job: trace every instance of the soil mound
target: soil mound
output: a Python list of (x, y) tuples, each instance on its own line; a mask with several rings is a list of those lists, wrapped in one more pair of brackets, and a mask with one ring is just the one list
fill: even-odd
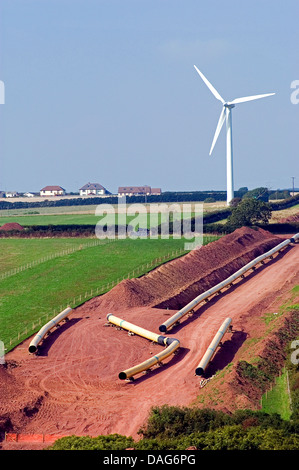
[[(14, 361), (10, 361), (4, 365), (0, 365), (0, 392), (1, 396), (0, 409), (0, 413), (4, 412), (9, 410), (10, 406), (13, 402), (18, 400), (19, 396), (22, 396), (24, 392), (23, 388), (23, 384), (21, 382), (17, 381), (13, 374), (13, 369), (18, 366)], [(2, 406), (3, 401), (5, 403), (5, 407), (3, 409)]]
[(157, 268), (146, 275), (139, 278), (123, 281), (99, 299), (93, 301), (95, 307), (108, 308), (115, 308), (121, 306), (127, 308), (146, 306), (165, 308), (178, 309), (185, 305), (196, 296), (225, 279), (253, 259), (269, 250), (283, 240), (262, 229), (255, 230), (243, 227), (220, 239), (207, 245), (194, 250), (182, 257), (167, 263)]
[(13, 230), (17, 230), (19, 231), (24, 230), (24, 227), (17, 223), (7, 223), (0, 227), (0, 230), (10, 231)]
[(40, 402), (43, 398), (38, 391), (26, 389), (22, 380), (18, 379), (14, 376), (14, 369), (20, 366), (13, 361), (9, 361), (4, 365), (0, 365), (0, 435), (13, 429), (17, 430), (23, 426), (30, 418), (36, 408), (36, 404)]

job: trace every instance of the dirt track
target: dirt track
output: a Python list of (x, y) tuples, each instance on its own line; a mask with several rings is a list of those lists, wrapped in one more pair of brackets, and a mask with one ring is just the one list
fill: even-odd
[(112, 303), (112, 292), (105, 298), (92, 300), (75, 310), (70, 321), (54, 332), (44, 343), (39, 356), (28, 355), (28, 340), (6, 356), (8, 363), (18, 366), (1, 372), (2, 384), (0, 403), (0, 413), (9, 415), (15, 431), (26, 433), (46, 433), (88, 435), (116, 433), (137, 437), (137, 432), (147, 419), (151, 407), (155, 405), (190, 405), (202, 391), (199, 386), (199, 378), (194, 375), (195, 368), (221, 323), (228, 316), (232, 317), (235, 334), (231, 335), (232, 345), (230, 352), (218, 355), (218, 365), (222, 367), (238, 357), (238, 351), (248, 335), (253, 336), (262, 325), (260, 317), (271, 309), (279, 297), (283, 297), (299, 280), (298, 262), (299, 244), (287, 250), (227, 291), (210, 302), (167, 334), (180, 340), (181, 346), (179, 353), (168, 360), (163, 367), (157, 367), (148, 374), (140, 376), (134, 383), (118, 380), (119, 372), (146, 359), (160, 351), (162, 347), (136, 335), (130, 337), (125, 331), (105, 326), (107, 313), (111, 313), (157, 333), (159, 325), (177, 310), (170, 310), (144, 305), (123, 309), (116, 297)]

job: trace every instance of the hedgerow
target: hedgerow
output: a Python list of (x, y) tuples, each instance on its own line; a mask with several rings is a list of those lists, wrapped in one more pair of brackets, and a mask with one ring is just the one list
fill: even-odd
[(160, 408), (153, 407), (146, 427), (140, 430), (142, 438), (135, 441), (131, 438), (117, 434), (95, 437), (85, 436), (81, 437), (77, 436), (64, 437), (56, 441), (48, 450), (123, 450), (128, 448), (138, 450), (185, 450), (192, 446), (199, 450), (299, 450), (299, 437), (296, 432), (296, 428), (276, 414), (271, 415), (260, 411), (244, 410), (238, 410), (233, 415), (209, 409), (199, 409), (164, 405)]

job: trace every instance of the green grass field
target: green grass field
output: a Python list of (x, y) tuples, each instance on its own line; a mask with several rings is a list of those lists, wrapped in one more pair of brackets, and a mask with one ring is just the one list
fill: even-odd
[(67, 225), (71, 224), (82, 225), (96, 225), (99, 221), (101, 219), (93, 214), (57, 214), (35, 215), (22, 215), (0, 216), (0, 224), (1, 226), (7, 223), (18, 223), (23, 226), (46, 225)]
[(0, 250), (1, 254), (0, 261), (0, 273), (4, 273), (13, 269), (43, 258), (53, 254), (62, 252), (64, 250), (74, 248), (78, 248), (82, 245), (86, 244), (88, 240), (84, 240), (75, 238), (31, 239), (12, 239), (8, 238), (6, 239), (0, 239)]
[[(107, 223), (111, 225), (117, 224), (124, 225), (132, 223), (135, 218), (135, 223), (139, 223), (141, 227), (146, 228), (154, 227), (161, 223), (162, 219), (160, 214), (150, 216), (149, 214), (129, 215), (127, 217), (119, 218), (117, 214), (100, 215), (90, 214), (69, 214), (64, 214), (29, 215), (1, 216), (0, 219), (0, 226), (1, 226), (7, 223), (18, 223), (23, 226), (50, 225), (94, 225), (98, 224), (102, 225)], [(168, 216), (166, 213), (164, 221), (168, 221)], [(172, 220), (172, 216), (170, 214), (170, 220)]]
[(289, 420), (291, 415), (290, 403), (290, 399), (288, 391), (287, 372), (284, 371), (281, 376), (276, 378), (276, 383), (272, 390), (267, 392), (262, 398), (262, 411), (271, 414), (276, 413), (280, 415), (284, 420)]
[(0, 280), (0, 339), (8, 350), (15, 346), (21, 339), (25, 339), (26, 335), (16, 339), (17, 334), (27, 328), (27, 337), (40, 328), (32, 325), (41, 318), (52, 317), (69, 304), (75, 306), (96, 295), (103, 293), (111, 288), (111, 283), (127, 277), (136, 277), (152, 269), (167, 260), (177, 257), (179, 253), (183, 254), (184, 240), (164, 239), (140, 239), (134, 240), (128, 239), (115, 241), (97, 246), (77, 250), (69, 254), (63, 254), (63, 249), (73, 247), (78, 248), (87, 243), (87, 239), (0, 239), (0, 252), (5, 254), (1, 258), (0, 268), (2, 273), (36, 259), (44, 255), (59, 254), (55, 259), (49, 259), (6, 278)]
[[(101, 221), (101, 216), (96, 214), (96, 209), (101, 210), (102, 205), (88, 205), (84, 206), (67, 206), (18, 209), (12, 209), (0, 210), (0, 227), (6, 223), (16, 222), (23, 226), (42, 225), (67, 225), (71, 224), (80, 225), (95, 225)], [(150, 227), (150, 210), (153, 214), (164, 206), (171, 207), (173, 205), (182, 209), (183, 207), (187, 208), (190, 203), (174, 203), (170, 204), (166, 203), (156, 204), (152, 204), (128, 205), (128, 211), (134, 211), (136, 207), (140, 206), (141, 211), (147, 211), (148, 214), (141, 213), (138, 218), (143, 227)], [(224, 203), (217, 203), (203, 204), (203, 210), (204, 214), (213, 211), (224, 208)], [(105, 217), (105, 223), (118, 223), (117, 217), (119, 205), (108, 205), (115, 211), (115, 219), (113, 213)], [(129, 223), (135, 218), (134, 212), (128, 214), (124, 223), (123, 219), (119, 222), (120, 224)], [(154, 214), (153, 217), (154, 226), (161, 222), (161, 214), (156, 222)]]

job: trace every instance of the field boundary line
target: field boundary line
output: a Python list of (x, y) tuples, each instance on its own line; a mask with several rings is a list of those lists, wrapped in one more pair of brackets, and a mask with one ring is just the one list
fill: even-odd
[(38, 259), (27, 263), (21, 266), (17, 267), (5, 272), (0, 274), (0, 280), (6, 279), (23, 271), (31, 268), (53, 259), (68, 255), (87, 248), (98, 246), (103, 246), (109, 243), (117, 241), (114, 239), (110, 239), (100, 240), (98, 239), (78, 246), (74, 246)]
[(167, 254), (156, 258), (135, 268), (126, 274), (114, 280), (100, 286), (91, 289), (79, 295), (77, 295), (67, 301), (65, 301), (59, 306), (50, 312), (42, 314), (39, 318), (31, 321), (25, 326), (23, 331), (19, 331), (16, 336), (9, 339), (7, 343), (11, 349), (40, 329), (42, 325), (47, 322), (65, 308), (69, 306), (72, 308), (76, 308), (87, 301), (98, 295), (102, 295), (114, 287), (123, 280), (141, 276), (142, 275), (147, 274), (150, 270), (147, 268), (157, 267), (161, 266), (166, 261), (175, 259), (187, 252), (184, 248), (181, 248), (168, 253)]

